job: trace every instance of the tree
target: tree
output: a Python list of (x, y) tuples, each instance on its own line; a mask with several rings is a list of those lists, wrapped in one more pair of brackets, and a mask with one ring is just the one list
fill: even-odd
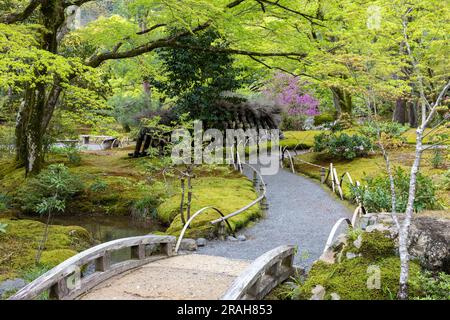
[[(189, 49), (158, 49), (158, 55), (162, 63), (162, 70), (166, 79), (155, 86), (170, 98), (175, 98), (176, 109), (180, 114), (189, 113), (192, 118), (208, 121), (216, 121), (225, 119), (222, 111), (215, 109), (215, 103), (220, 99), (231, 99), (223, 94), (227, 92), (233, 92), (244, 84), (243, 76), (240, 69), (234, 68), (232, 55), (225, 53), (201, 51), (196, 51)], [(215, 30), (210, 28), (195, 35), (185, 37), (178, 42), (182, 45), (205, 48), (213, 46), (225, 49), (229, 46), (226, 40)], [(178, 32), (174, 29), (173, 33)]]
[[(21, 6), (17, 9), (12, 6), (7, 8), (0, 18), (2, 52), (6, 51), (7, 59), (1, 61), (2, 69), (6, 74), (0, 86), (20, 88), (24, 98), (17, 118), (16, 137), (16, 159), (19, 165), (25, 166), (26, 172), (34, 174), (39, 172), (43, 163), (43, 139), (63, 91), (80, 77), (82, 78), (107, 61), (136, 57), (153, 51), (158, 48), (189, 48), (193, 50), (206, 50), (198, 47), (177, 43), (180, 39), (207, 29), (213, 25), (219, 25), (223, 28), (229, 30), (230, 26), (225, 26), (225, 22), (241, 19), (249, 13), (231, 10), (242, 6), (251, 13), (265, 13), (268, 6), (272, 7), (277, 11), (281, 10), (285, 11), (294, 10), (277, 2), (259, 0), (262, 9), (254, 6), (255, 1), (216, 1), (218, 2), (188, 0), (181, 2), (174, 1), (164, 2), (149, 0), (140, 0), (135, 3), (150, 8), (152, 21), (157, 22), (146, 29), (138, 28), (131, 22), (127, 21), (121, 25), (104, 24), (100, 34), (103, 38), (96, 38), (97, 42), (103, 42), (104, 46), (98, 45), (88, 58), (81, 59), (75, 47), (68, 51), (75, 54), (75, 58), (61, 51), (61, 44), (67, 34), (70, 34), (70, 18), (76, 11), (73, 6), (80, 6), (94, 0), (29, 0), (28, 2), (20, 1)], [(299, 51), (287, 52), (259, 52), (251, 50), (224, 48), (213, 46), (205, 49), (210, 53), (221, 52), (251, 56), (262, 56), (301, 57), (305, 54)], [(164, 31), (169, 25), (181, 30), (173, 34)], [(37, 22), (39, 26), (32, 26), (30, 22)], [(312, 19), (307, 15), (302, 15), (307, 19)]]

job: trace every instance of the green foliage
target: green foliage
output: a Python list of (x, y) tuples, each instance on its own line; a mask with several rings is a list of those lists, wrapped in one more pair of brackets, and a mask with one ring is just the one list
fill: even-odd
[(448, 169), (443, 175), (442, 185), (444, 189), (445, 190), (450, 190), (450, 169)]
[(307, 117), (304, 115), (299, 114), (297, 115), (289, 115), (288, 113), (284, 112), (282, 114), (282, 121), (280, 127), (281, 130), (292, 131), (299, 131), (304, 130), (305, 122)]
[(61, 164), (54, 164), (44, 170), (35, 177), (28, 179), (25, 184), (19, 188), (17, 200), (21, 205), (23, 210), (42, 213), (54, 210), (57, 211), (64, 211), (66, 200), (80, 192), (83, 188), (83, 185), (80, 179), (75, 175), (69, 172), (68, 168)]
[[(234, 91), (242, 85), (244, 81), (240, 77), (241, 70), (233, 66), (233, 59), (231, 55), (222, 53), (206, 52), (196, 51), (185, 49), (162, 49), (157, 52), (163, 64), (163, 71), (168, 80), (156, 83), (157, 88), (163, 92), (170, 98), (177, 98), (176, 105), (178, 112), (183, 113), (189, 112), (192, 118), (206, 120), (220, 120), (224, 118), (223, 112), (214, 107), (215, 102), (220, 98), (225, 91)], [(199, 47), (207, 47), (213, 44), (217, 47), (224, 48), (228, 48), (228, 43), (219, 32), (212, 29), (209, 29), (196, 35), (184, 37), (178, 41), (183, 45)], [(172, 33), (180, 32), (175, 29)], [(222, 99), (234, 99), (224, 97)]]
[(381, 144), (384, 148), (388, 149), (393, 148), (397, 148), (401, 146), (406, 143), (406, 139), (403, 135), (409, 128), (405, 125), (396, 122), (392, 122), (368, 121), (362, 125), (359, 129), (360, 133), (365, 136), (370, 138), (373, 142), (379, 145)]
[(431, 272), (423, 272), (417, 279), (417, 285), (422, 289), (423, 293), (419, 296), (414, 298), (425, 300), (450, 300), (450, 275), (443, 272), (441, 272), (434, 276)]
[[(375, 177), (366, 177), (365, 181), (368, 185), (364, 187), (352, 187), (351, 192), (353, 197), (360, 197), (366, 209), (370, 212), (376, 212), (391, 211), (391, 197), (390, 182), (387, 175), (379, 175)], [(415, 200), (414, 203), (414, 210), (419, 211), (427, 209), (435, 209), (439, 208), (439, 202), (436, 196), (436, 188), (431, 178), (424, 175), (419, 172), (417, 175)], [(408, 199), (409, 189), (410, 175), (398, 166), (393, 173), (394, 182), (396, 190), (396, 212), (405, 212)]]
[(335, 119), (334, 115), (330, 113), (323, 113), (314, 117), (314, 124), (315, 126), (319, 126), (323, 124), (333, 122)]
[(332, 124), (331, 123), (330, 129), (334, 132), (345, 130), (351, 128), (353, 125), (354, 127), (354, 120), (353, 120), (351, 115), (347, 113), (342, 113), (338, 119)]
[(346, 159), (350, 160), (358, 157), (362, 157), (368, 154), (368, 152), (373, 148), (371, 141), (367, 137), (359, 135), (349, 135), (345, 133), (339, 134), (333, 134), (323, 133), (314, 137), (314, 151), (318, 152), (322, 152), (328, 156), (333, 158), (342, 159)]
[(102, 192), (106, 191), (108, 187), (108, 183), (107, 182), (100, 179), (101, 178), (96, 178), (94, 182), (90, 185), (89, 189), (93, 192)]

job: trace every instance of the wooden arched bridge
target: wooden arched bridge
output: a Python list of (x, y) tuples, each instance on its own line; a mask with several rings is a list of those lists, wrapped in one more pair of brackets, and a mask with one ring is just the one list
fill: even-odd
[[(276, 286), (294, 273), (293, 259), (295, 251), (293, 246), (280, 246), (262, 255), (254, 261), (236, 260), (213, 256), (193, 254), (175, 254), (174, 250), (176, 238), (172, 236), (147, 235), (115, 240), (95, 246), (70, 258), (33, 281), (9, 299), (15, 300), (26, 299), (34, 299), (48, 291), (50, 298), (67, 300), (76, 299), (224, 299), (228, 300), (247, 299), (262, 299)], [(110, 257), (117, 250), (129, 250), (129, 258), (115, 263)]]

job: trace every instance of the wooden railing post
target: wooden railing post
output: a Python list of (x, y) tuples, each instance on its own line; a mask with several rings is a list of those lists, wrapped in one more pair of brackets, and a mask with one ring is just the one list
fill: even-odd
[(109, 251), (105, 251), (104, 254), (96, 259), (95, 260), (95, 271), (104, 272), (108, 270), (111, 264), (111, 252)]
[(141, 260), (145, 258), (145, 245), (143, 244), (138, 244), (140, 245), (130, 247), (131, 251), (131, 258), (134, 259)]
[[(265, 196), (261, 199), (260, 205), (261, 211), (264, 213), (262, 214), (266, 214), (269, 208), (269, 205), (266, 196)], [(264, 192), (264, 187), (262, 183), (260, 185), (260, 191), (262, 195)]]
[(255, 189), (256, 187), (258, 182), (257, 175), (256, 171), (253, 171), (253, 185)]
[(320, 168), (320, 175), (322, 185), (324, 182), (325, 184), (325, 172), (326, 172), (325, 168), (321, 167), (323, 168)]
[(162, 253), (166, 254), (168, 256), (172, 256), (173, 254), (173, 243), (169, 242), (167, 243), (162, 243), (161, 245), (161, 249)]

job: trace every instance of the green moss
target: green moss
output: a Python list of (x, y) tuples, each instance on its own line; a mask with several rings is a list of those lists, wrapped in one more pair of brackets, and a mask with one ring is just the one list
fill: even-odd
[(46, 267), (51, 268), (59, 264), (65, 260), (77, 254), (77, 251), (76, 251), (69, 249), (57, 249), (55, 250), (48, 250), (43, 252), (40, 260), (40, 264)]
[[(251, 181), (244, 177), (235, 178), (213, 177), (202, 177), (193, 180), (193, 195), (191, 213), (192, 214), (204, 207), (211, 206), (218, 208), (224, 215), (231, 213), (243, 207), (258, 197), (254, 190)], [(160, 220), (170, 225), (166, 232), (170, 234), (178, 235), (182, 228), (181, 216), (179, 214), (179, 210), (181, 195), (181, 191), (157, 207), (157, 213)], [(210, 236), (214, 231), (214, 227), (209, 222), (220, 217), (218, 213), (212, 209), (206, 211), (193, 220), (191, 227), (187, 232), (188, 237)], [(238, 229), (247, 224), (250, 220), (259, 216), (259, 206), (256, 205), (246, 211), (228, 220), (234, 230)]]
[[(29, 269), (35, 266), (35, 262), (36, 252), (43, 235), (45, 225), (41, 222), (29, 220), (16, 220), (0, 218), (0, 223), (8, 223), (7, 234), (0, 234), (0, 281), (5, 279), (17, 277), (25, 270)], [(49, 227), (49, 235), (44, 249), (42, 253), (42, 261), (49, 265), (56, 264), (65, 259), (70, 255), (90, 247), (92, 242), (91, 237), (87, 230), (78, 226), (57, 226), (53, 225)]]
[(369, 259), (375, 259), (375, 258), (391, 256), (395, 253), (395, 245), (393, 240), (389, 238), (386, 234), (377, 230), (369, 233), (367, 232), (362, 233), (361, 247), (359, 248), (359, 252), (365, 257)]
[[(363, 258), (356, 258), (336, 264), (329, 264), (319, 261), (312, 266), (307, 279), (303, 285), (299, 287), (297, 294), (300, 299), (309, 299), (312, 295), (311, 290), (317, 285), (322, 285), (326, 291), (325, 299), (330, 299), (332, 293), (337, 293), (342, 300), (382, 300), (395, 299), (399, 286), (400, 260), (396, 257), (390, 257), (374, 261)], [(417, 285), (417, 278), (420, 273), (420, 267), (416, 262), (410, 262), (410, 295), (419, 295), (420, 291)], [(375, 275), (368, 266), (374, 266), (380, 269), (380, 289), (369, 289), (367, 283), (371, 281), (369, 277)]]

